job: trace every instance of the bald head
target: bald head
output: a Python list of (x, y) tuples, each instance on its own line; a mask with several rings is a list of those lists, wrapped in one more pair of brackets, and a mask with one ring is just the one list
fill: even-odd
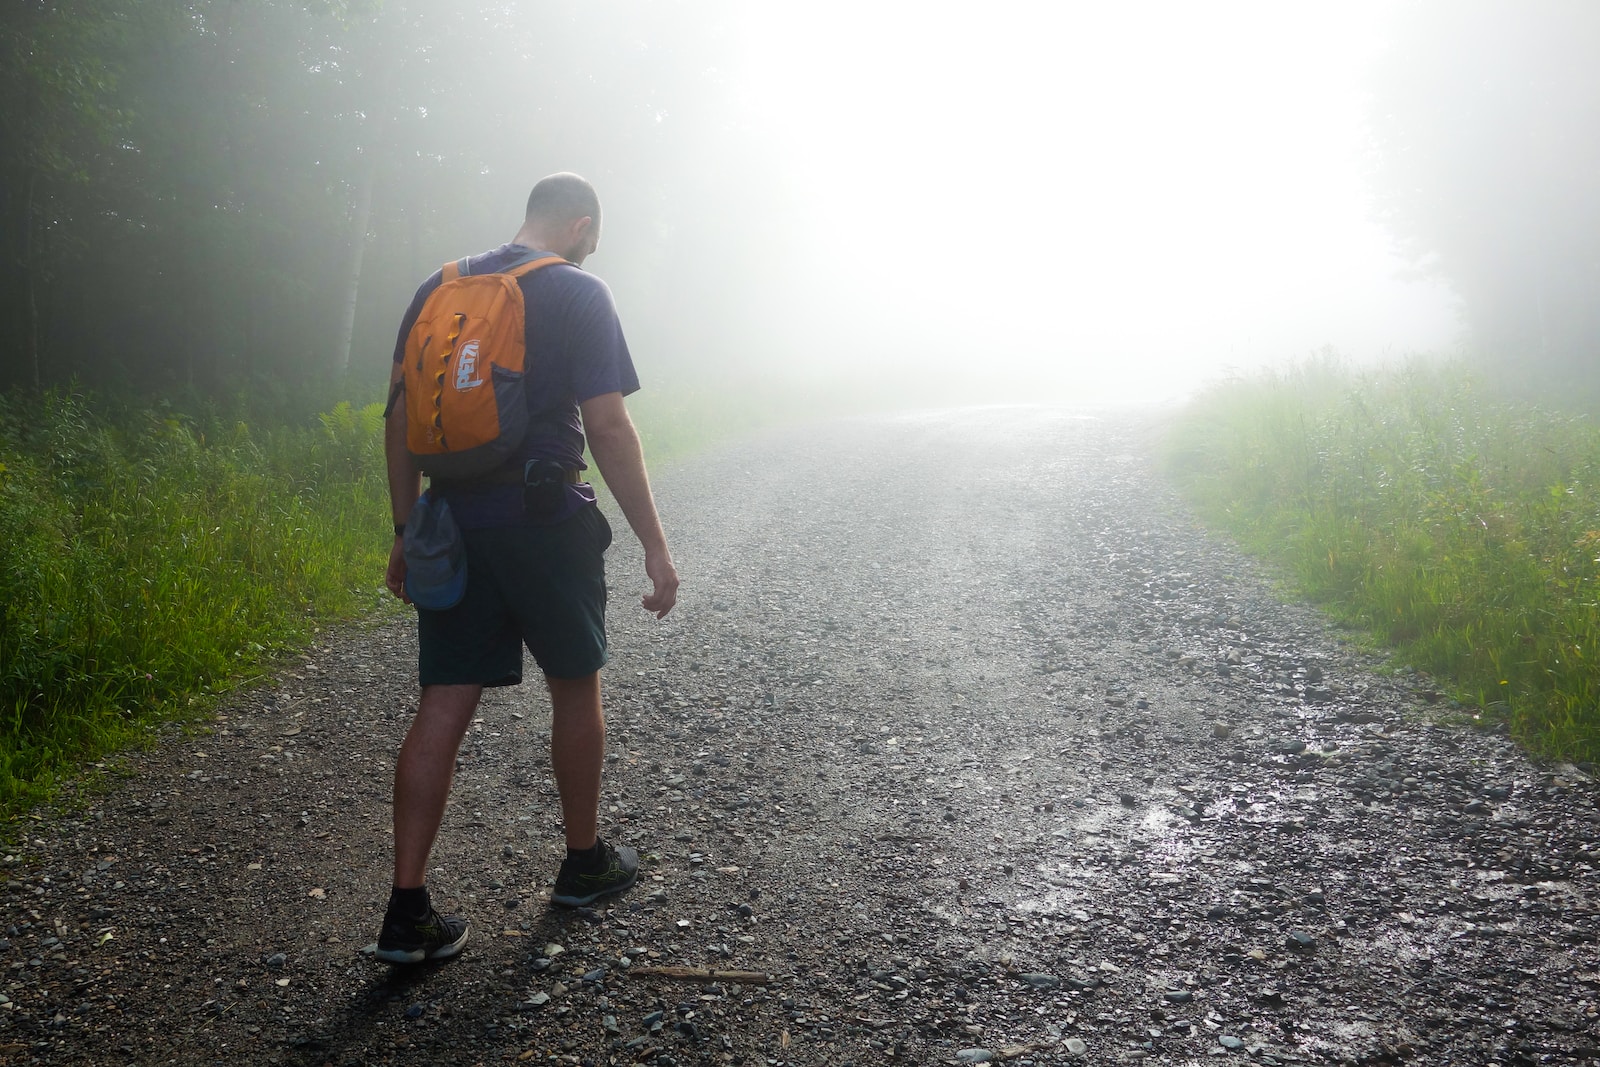
[(528, 221), (559, 225), (587, 216), (593, 219), (597, 227), (600, 219), (600, 204), (593, 186), (584, 178), (574, 173), (563, 172), (550, 175), (540, 180), (531, 191), (527, 202), (525, 216)]
[(574, 173), (564, 172), (546, 176), (535, 185), (528, 198), (524, 223), (513, 242), (522, 246), (552, 252), (580, 265), (597, 247), (600, 228), (600, 205), (594, 188), (587, 180)]

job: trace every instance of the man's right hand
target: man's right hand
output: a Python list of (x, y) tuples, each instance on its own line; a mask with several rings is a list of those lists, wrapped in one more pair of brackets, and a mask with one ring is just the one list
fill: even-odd
[(411, 602), (405, 592), (404, 584), (407, 571), (403, 548), (403, 539), (401, 535), (395, 535), (386, 572), (385, 583), (390, 592), (407, 604)]
[(653, 592), (642, 597), (642, 605), (645, 610), (652, 613), (659, 619), (665, 617), (675, 605), (679, 579), (669, 552), (663, 551), (656, 553), (647, 553), (645, 560), (646, 572), (653, 584)]

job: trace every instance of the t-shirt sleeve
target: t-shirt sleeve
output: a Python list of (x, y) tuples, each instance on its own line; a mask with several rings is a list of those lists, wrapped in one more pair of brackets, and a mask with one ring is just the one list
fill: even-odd
[[(416, 292), (403, 318), (398, 333), (392, 362), (397, 365), (404, 361), (408, 336), (419, 316), (427, 297), (442, 280), (442, 272), (435, 272)], [(402, 394), (402, 385), (397, 381), (390, 389), (383, 413), (384, 418), (388, 419), (394, 410)]]
[(404, 360), (407, 337), (420, 315), (421, 310), (428, 296), (442, 281), (442, 271), (436, 271), (417, 290), (403, 317), (398, 333), (393, 358), (394, 363), (399, 364)]
[(580, 404), (596, 396), (617, 392), (627, 395), (637, 391), (640, 386), (610, 290), (604, 282), (592, 275), (582, 274), (582, 287), (570, 305), (564, 328), (566, 334), (564, 348), (571, 358), (570, 373), (574, 400)]

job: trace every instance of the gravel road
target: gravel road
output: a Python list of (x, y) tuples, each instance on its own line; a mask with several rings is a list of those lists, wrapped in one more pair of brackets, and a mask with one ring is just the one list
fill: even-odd
[[(395, 971), (366, 957), (387, 891), (390, 764), (414, 705), (414, 628), (402, 617), (330, 634), (272, 684), (231, 698), (207, 733), (174, 733), (19, 825), (0, 871), (0, 1061), (26, 1063), (862, 1065), (892, 1063), (1568, 1063), (1600, 1061), (1600, 826), (1594, 782), (1581, 768), (1531, 763), (1498, 734), (1455, 724), (1427, 677), (1383, 671), (1305, 608), (1281, 605), (1256, 567), (1198, 528), (1149, 468), (1149, 420), (1037, 408), (988, 408), (864, 419), (769, 434), (656, 476), (685, 584), (679, 608), (661, 624), (637, 610), (643, 568), (627, 536), (612, 553), (613, 662), (606, 673), (612, 742), (603, 825), (645, 855), (641, 885), (605, 908), (569, 913), (547, 905), (561, 834), (547, 761), (548, 705), (538, 686), (492, 692), (466, 745), (432, 878), (435, 896), (474, 920), (467, 952), (445, 965)], [(670, 967), (749, 972), (739, 976), (660, 973)]]

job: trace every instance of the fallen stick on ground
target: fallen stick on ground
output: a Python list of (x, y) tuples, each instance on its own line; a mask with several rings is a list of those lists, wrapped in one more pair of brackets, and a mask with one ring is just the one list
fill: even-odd
[(652, 976), (683, 979), (694, 981), (724, 981), (763, 984), (770, 982), (770, 976), (763, 972), (732, 970), (723, 970), (686, 966), (636, 966), (628, 969), (628, 974), (638, 976)]

